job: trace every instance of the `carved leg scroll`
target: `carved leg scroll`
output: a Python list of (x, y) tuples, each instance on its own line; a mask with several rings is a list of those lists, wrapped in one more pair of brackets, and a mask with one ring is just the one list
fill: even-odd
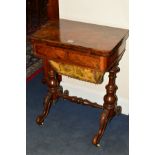
[(118, 88), (116, 84), (115, 85), (116, 76), (116, 72), (117, 74), (120, 70), (118, 66), (116, 66), (112, 68), (109, 72), (109, 82), (107, 86), (106, 87), (106, 95), (104, 96), (104, 100), (103, 111), (100, 118), (100, 123), (98, 132), (94, 137), (92, 141), (93, 144), (97, 146), (100, 146), (100, 144), (99, 144), (101, 139), (103, 135), (108, 122), (108, 121), (112, 119), (116, 114), (121, 112), (121, 108), (119, 105), (117, 108), (117, 100), (116, 91)]
[(54, 70), (51, 69), (49, 72), (49, 75), (47, 83), (48, 87), (48, 93), (46, 97), (45, 96), (44, 104), (44, 108), (42, 114), (37, 117), (36, 120), (37, 124), (42, 125), (50, 110), (51, 106), (54, 102), (59, 97), (58, 93), (59, 95), (59, 82), (57, 78), (56, 73), (55, 74)]
[(36, 121), (38, 125), (43, 125), (44, 120), (47, 116), (51, 107), (51, 100), (50, 102), (51, 98), (51, 94), (49, 92), (48, 95), (45, 97), (44, 102), (44, 106), (43, 113), (41, 115), (37, 116), (37, 117)]

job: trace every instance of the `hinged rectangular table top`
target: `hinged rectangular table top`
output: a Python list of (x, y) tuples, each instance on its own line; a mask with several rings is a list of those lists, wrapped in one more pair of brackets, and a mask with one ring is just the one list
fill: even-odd
[(57, 21), (49, 21), (31, 36), (31, 40), (33, 41), (37, 41), (45, 43), (52, 46), (65, 48), (68, 49), (78, 50), (85, 53), (90, 53), (95, 55), (104, 56), (110, 56), (114, 51), (116, 47), (120, 45), (122, 41), (127, 39), (128, 35), (128, 30), (126, 29), (117, 28), (111, 27), (92, 24), (85, 23), (74, 21), (67, 20), (63, 19), (61, 19)]

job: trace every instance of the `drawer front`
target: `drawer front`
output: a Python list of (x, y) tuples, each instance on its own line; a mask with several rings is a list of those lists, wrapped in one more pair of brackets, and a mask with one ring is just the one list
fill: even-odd
[(68, 53), (68, 57), (69, 61), (74, 62), (76, 64), (81, 65), (85, 67), (89, 67), (95, 69), (99, 69), (100, 67), (100, 57), (92, 56), (94, 57), (86, 55), (85, 55), (78, 53), (73, 52), (71, 53), (72, 52)]
[(63, 49), (59, 48), (52, 47), (44, 45), (41, 45), (37, 44), (35, 48), (36, 50), (36, 54), (42, 55), (48, 58), (48, 59), (52, 59), (65, 60), (66, 58), (66, 53)]
[(77, 65), (79, 66), (88, 68), (97, 70), (102, 71), (104, 72), (106, 69), (106, 64), (107, 58), (91, 55), (86, 55), (82, 53), (84, 52), (74, 51), (69, 49), (65, 49), (57, 47), (53, 47), (41, 44), (36, 44), (35, 47), (35, 52), (38, 56), (45, 57), (50, 60), (56, 60), (57, 62), (61, 62), (69, 64)]

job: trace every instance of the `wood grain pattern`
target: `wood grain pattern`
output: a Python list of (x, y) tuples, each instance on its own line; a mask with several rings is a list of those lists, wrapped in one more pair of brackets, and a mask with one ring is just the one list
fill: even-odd
[(106, 68), (107, 62), (107, 57), (102, 57), (93, 55), (93, 56), (86, 54), (80, 53), (79, 51), (66, 49), (44, 45), (40, 43), (39, 45), (39, 43), (35, 45), (35, 54), (41, 57), (41, 58), (48, 57), (48, 59), (52, 59), (55, 60), (59, 62), (60, 61), (65, 63), (78, 65), (84, 67), (92, 69), (95, 69), (104, 72)]
[(63, 50), (65, 49), (52, 47), (50, 46), (46, 46), (42, 44), (36, 44), (36, 48), (35, 46), (36, 50), (36, 54), (43, 55), (47, 57), (49, 58), (47, 59), (56, 59), (60, 61), (61, 60), (66, 60), (66, 52)]
[(94, 68), (99, 70), (100, 68), (100, 62), (99, 64), (100, 60), (100, 57), (94, 56), (93, 57), (89, 55), (85, 55), (78, 52), (79, 53), (71, 52), (73, 53), (69, 52), (68, 55), (68, 60), (78, 65), (81, 65), (82, 63), (82, 66), (93, 68)]
[(67, 49), (77, 50), (81, 52), (81, 53), (85, 53), (90, 54), (102, 56), (109, 56), (113, 54), (116, 47), (122, 40), (128, 36), (128, 31), (129, 30), (97, 25), (79, 22), (66, 20), (65, 19), (61, 19), (58, 21), (50, 21), (45, 25), (38, 31), (32, 35), (31, 39), (42, 42), (44, 42), (44, 44), (49, 44), (50, 46), (66, 48)]

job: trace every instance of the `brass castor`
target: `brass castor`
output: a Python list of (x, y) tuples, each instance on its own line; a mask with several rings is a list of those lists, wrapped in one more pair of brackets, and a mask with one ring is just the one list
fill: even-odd
[(44, 118), (42, 116), (38, 116), (36, 119), (36, 123), (41, 126), (45, 123), (42, 122), (44, 122)]
[(100, 147), (101, 145), (100, 144), (96, 144), (96, 147)]

